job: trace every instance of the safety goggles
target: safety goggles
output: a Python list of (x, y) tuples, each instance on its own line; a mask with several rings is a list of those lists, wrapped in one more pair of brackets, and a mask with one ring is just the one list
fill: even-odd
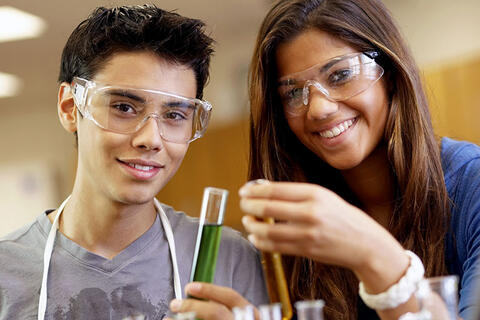
[(75, 77), (71, 87), (75, 104), (82, 115), (93, 122), (99, 127), (109, 131), (124, 134), (131, 134), (141, 129), (149, 119), (155, 119), (158, 125), (160, 136), (166, 141), (177, 143), (188, 143), (202, 136), (206, 129), (210, 118), (212, 107), (208, 102), (197, 99), (184, 97), (175, 94), (154, 90), (130, 88), (111, 85), (101, 85), (93, 81)]
[(374, 61), (380, 55), (375, 51), (368, 52), (347, 54), (316, 65), (302, 71), (282, 77), (278, 80), (278, 90), (284, 107), (287, 114), (291, 116), (298, 116), (303, 114), (307, 110), (311, 95), (311, 87), (315, 88), (331, 101), (344, 101), (361, 93), (368, 89), (384, 75), (384, 69)]

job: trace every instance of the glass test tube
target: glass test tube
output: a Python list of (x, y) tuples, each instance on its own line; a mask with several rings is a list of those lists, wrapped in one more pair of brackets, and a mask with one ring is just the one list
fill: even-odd
[[(272, 252), (262, 252), (262, 264), (265, 276), (266, 285), (271, 303), (281, 303), (282, 313), (282, 320), (290, 320), (293, 315), (292, 307), (289, 294), (287, 283), (283, 266), (282, 257), (280, 253)], [(248, 182), (254, 184), (266, 184), (270, 181), (263, 179), (258, 179)], [(275, 220), (272, 218), (266, 218), (262, 220), (270, 224), (274, 224)]]
[(179, 313), (175, 315), (173, 319), (176, 320), (195, 320), (196, 318), (196, 313), (194, 312), (186, 312), (184, 313)]
[[(287, 320), (291, 319), (293, 314), (288, 288), (285, 276), (281, 254), (274, 252), (262, 252), (262, 265), (264, 270), (267, 288), (271, 303), (281, 303), (282, 313), (282, 319)], [(264, 221), (271, 224), (275, 223), (273, 218), (266, 218)]]
[(458, 319), (458, 276), (454, 275), (450, 275), (446, 276), (440, 276), (431, 278), (427, 278), (420, 281), (416, 294), (416, 296), (420, 303), (422, 311), (427, 315), (427, 312), (431, 314), (431, 319), (451, 319), (455, 320)]
[(430, 312), (427, 310), (423, 310), (421, 311), (416, 313), (412, 313), (410, 312), (400, 316), (399, 320), (432, 320), (432, 316)]
[(260, 320), (282, 320), (282, 308), (281, 303), (273, 303), (275, 304), (261, 305), (259, 306)]
[(300, 301), (295, 303), (295, 308), (296, 306), (298, 320), (324, 320), (323, 314), (324, 300), (308, 300), (306, 301)]
[(221, 233), (228, 194), (228, 190), (216, 188), (208, 187), (204, 190), (198, 231), (190, 281), (196, 281), (212, 283), (214, 279), (218, 250), (220, 245)]
[(234, 316), (234, 320), (255, 320), (255, 313), (254, 308), (251, 304), (243, 307), (235, 307), (232, 309)]

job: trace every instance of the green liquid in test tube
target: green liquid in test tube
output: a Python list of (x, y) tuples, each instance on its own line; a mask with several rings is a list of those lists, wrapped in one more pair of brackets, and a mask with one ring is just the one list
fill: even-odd
[(225, 208), (228, 195), (228, 191), (223, 189), (208, 187), (204, 191), (198, 232), (197, 237), (195, 251), (192, 268), (191, 281), (195, 281), (212, 283), (214, 279), (216, 265), (221, 236), (221, 233), (224, 217)]

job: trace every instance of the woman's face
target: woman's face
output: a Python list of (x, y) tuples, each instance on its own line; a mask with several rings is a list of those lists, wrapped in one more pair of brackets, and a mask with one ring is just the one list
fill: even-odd
[[(304, 145), (331, 166), (340, 170), (345, 170), (354, 168), (363, 162), (379, 144), (382, 139), (388, 112), (388, 101), (385, 84), (381, 77), (379, 81), (373, 81), (374, 77), (381, 75), (379, 67), (375, 64), (364, 64), (372, 70), (361, 69), (365, 79), (372, 79), (367, 89), (351, 97), (347, 97), (349, 92), (355, 92), (354, 89), (340, 89), (340, 85), (333, 85), (333, 78), (337, 84), (347, 76), (343, 68), (337, 68), (335, 72), (329, 71), (336, 60), (331, 59), (343, 56), (354, 56), (357, 51), (346, 43), (321, 30), (309, 29), (296, 36), (293, 40), (279, 45), (276, 52), (276, 60), (279, 79), (278, 93), (282, 96), (284, 113), (291, 130)], [(292, 112), (292, 108), (285, 99), (294, 96), (303, 106), (303, 111)], [(304, 83), (309, 80), (318, 80), (308, 85), (308, 95), (306, 101), (302, 91)], [(355, 69), (355, 58), (351, 60), (341, 60), (343, 65)], [(285, 90), (285, 84), (295, 83), (299, 84), (297, 91)], [(335, 101), (326, 97), (318, 83), (327, 88), (331, 96), (340, 101)], [(367, 56), (359, 55), (358, 61), (364, 58), (368, 60)], [(367, 86), (359, 82), (358, 86)], [(318, 68), (310, 68), (318, 64)]]

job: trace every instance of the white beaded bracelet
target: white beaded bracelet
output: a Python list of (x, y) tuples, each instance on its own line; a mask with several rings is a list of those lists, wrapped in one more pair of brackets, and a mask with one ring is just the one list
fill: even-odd
[(366, 292), (364, 285), (361, 281), (359, 284), (359, 295), (367, 306), (376, 310), (382, 310), (394, 308), (408, 301), (409, 299), (416, 290), (419, 282), (423, 278), (425, 270), (420, 258), (414, 253), (408, 250), (405, 251), (410, 258), (410, 264), (404, 276), (396, 283), (383, 292), (378, 294), (370, 294)]

